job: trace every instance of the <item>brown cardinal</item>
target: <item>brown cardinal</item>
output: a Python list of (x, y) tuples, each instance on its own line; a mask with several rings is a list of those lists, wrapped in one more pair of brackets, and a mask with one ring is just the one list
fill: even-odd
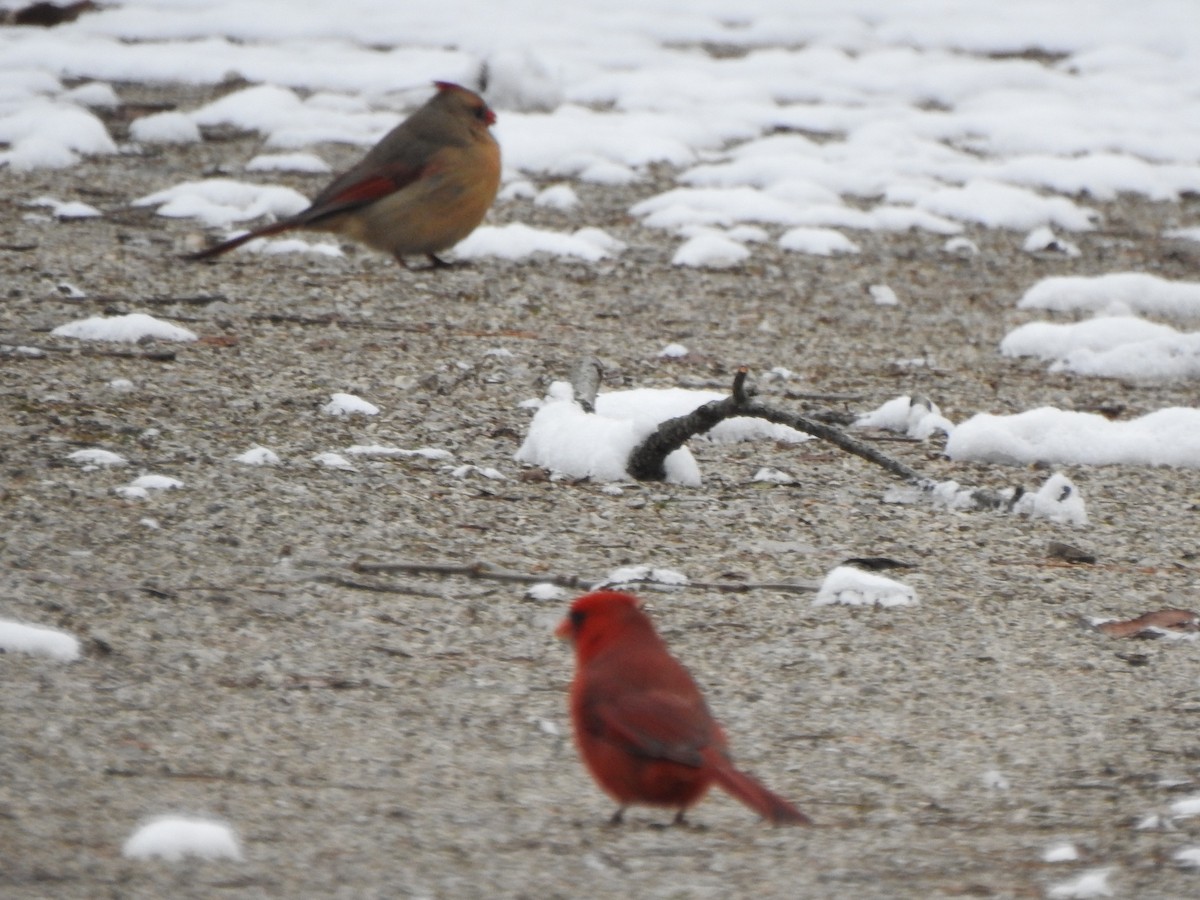
[(576, 599), (555, 634), (572, 641), (576, 652), (576, 674), (570, 689), (570, 710), (576, 739), (583, 761), (600, 787), (620, 804), (611, 821), (618, 825), (627, 806), (637, 804), (676, 808), (676, 823), (682, 822), (685, 811), (702, 798), (713, 782), (774, 824), (812, 824), (807, 816), (747, 774), (736, 769), (729, 757), (725, 735), (710, 713), (702, 694), (686, 668), (671, 655), (635, 596), (619, 592), (599, 590)]
[(459, 242), (479, 225), (496, 196), (500, 179), (500, 148), (489, 130), (496, 116), (479, 95), (452, 82), (434, 82), (438, 93), (381, 139), (358, 164), (334, 180), (304, 211), (191, 255), (189, 259), (202, 260), (216, 257), (253, 239), (299, 228), (336, 233), (394, 255), (403, 267), (405, 255), (425, 254), (436, 267), (446, 264), (435, 255)]

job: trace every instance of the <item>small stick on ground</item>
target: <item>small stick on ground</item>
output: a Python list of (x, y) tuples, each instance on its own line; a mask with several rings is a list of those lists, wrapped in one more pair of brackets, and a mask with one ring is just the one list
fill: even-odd
[[(350, 569), (356, 573), (369, 575), (390, 574), (432, 574), (520, 584), (551, 584), (561, 587), (580, 590), (589, 590), (614, 583), (602, 578), (587, 577), (575, 574), (532, 574), (506, 570), (485, 561), (461, 563), (406, 561), (388, 562), (371, 562), (359, 561), (351, 564)], [(673, 589), (681, 587), (730, 593), (742, 593), (759, 590), (772, 590), (790, 593), (815, 593), (820, 587), (814, 584), (783, 582), (709, 582), (689, 581), (682, 585), (668, 584), (650, 579), (632, 579), (620, 584), (638, 584), (649, 589)], [(318, 580), (356, 589), (385, 592), (410, 592), (409, 589), (375, 583), (368, 584), (330, 575), (320, 575)]]
[(60, 346), (34, 343), (4, 338), (0, 340), (0, 355), (32, 359), (38, 358), (27, 353), (26, 348), (48, 354), (66, 354), (90, 357), (107, 357), (158, 362), (172, 362), (178, 357), (174, 349), (155, 349), (147, 350), (119, 349), (83, 344)]

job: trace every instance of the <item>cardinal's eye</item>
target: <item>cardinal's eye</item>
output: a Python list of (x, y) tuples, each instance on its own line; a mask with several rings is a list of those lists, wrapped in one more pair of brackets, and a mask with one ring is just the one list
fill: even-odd
[(578, 630), (582, 625), (586, 618), (586, 613), (577, 610), (570, 612), (569, 617), (573, 630)]

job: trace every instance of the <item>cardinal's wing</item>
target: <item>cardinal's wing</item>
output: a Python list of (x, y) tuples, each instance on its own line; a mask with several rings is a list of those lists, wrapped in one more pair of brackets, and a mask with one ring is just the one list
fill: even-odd
[(698, 767), (703, 764), (702, 751), (715, 746), (723, 749), (724, 739), (701, 698), (684, 696), (668, 690), (651, 689), (614, 695), (595, 694), (584, 708), (584, 727), (597, 738), (618, 744), (631, 752), (648, 759), (660, 759)]
[(351, 170), (330, 184), (313, 202), (310, 206), (296, 217), (299, 224), (310, 225), (323, 219), (359, 208), (405, 188), (430, 174), (430, 166), (419, 167), (400, 162), (394, 162), (366, 174), (359, 166)]

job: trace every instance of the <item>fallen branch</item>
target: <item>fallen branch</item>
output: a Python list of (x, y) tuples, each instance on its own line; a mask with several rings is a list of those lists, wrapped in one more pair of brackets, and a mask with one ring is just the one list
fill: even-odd
[(903, 480), (927, 491), (933, 483), (908, 466), (833, 427), (797, 414), (767, 406), (754, 399), (746, 386), (749, 369), (744, 366), (737, 370), (729, 397), (704, 404), (688, 414), (665, 421), (631, 453), (628, 471), (637, 480), (662, 480), (666, 478), (665, 459), (692, 437), (705, 432), (726, 419), (737, 417), (757, 418), (783, 425), (824, 440), (850, 453), (882, 467)]
[[(934, 494), (939, 482), (922, 475), (911, 467), (830, 425), (799, 414), (769, 406), (757, 400), (746, 384), (749, 368), (742, 365), (736, 372), (730, 396), (701, 405), (689, 413), (664, 421), (631, 452), (627, 467), (629, 475), (639, 481), (662, 481), (666, 479), (665, 459), (694, 436), (707, 432), (724, 420), (737, 417), (756, 418), (783, 425), (821, 439), (853, 455), (879, 466), (924, 493)], [(1024, 488), (1018, 487), (1003, 491), (973, 489), (960, 492), (973, 508), (1011, 510), (1024, 494)]]
[[(742, 593), (759, 590), (773, 590), (791, 593), (814, 593), (819, 589), (819, 585), (787, 582), (743, 583), (709, 582), (688, 581), (682, 584), (670, 584), (650, 578), (634, 579), (615, 582), (602, 578), (586, 577), (574, 574), (532, 574), (506, 570), (485, 561), (462, 564), (456, 563), (404, 561), (396, 562), (371, 562), (359, 561), (351, 564), (350, 569), (356, 573), (369, 575), (392, 574), (432, 574), (529, 585), (544, 584), (579, 590), (591, 590), (604, 586), (635, 584), (651, 589), (672, 589), (684, 587), (728, 593)], [(317, 580), (363, 590), (408, 593), (418, 593), (412, 589), (376, 583), (359, 582), (333, 575), (322, 575)]]

